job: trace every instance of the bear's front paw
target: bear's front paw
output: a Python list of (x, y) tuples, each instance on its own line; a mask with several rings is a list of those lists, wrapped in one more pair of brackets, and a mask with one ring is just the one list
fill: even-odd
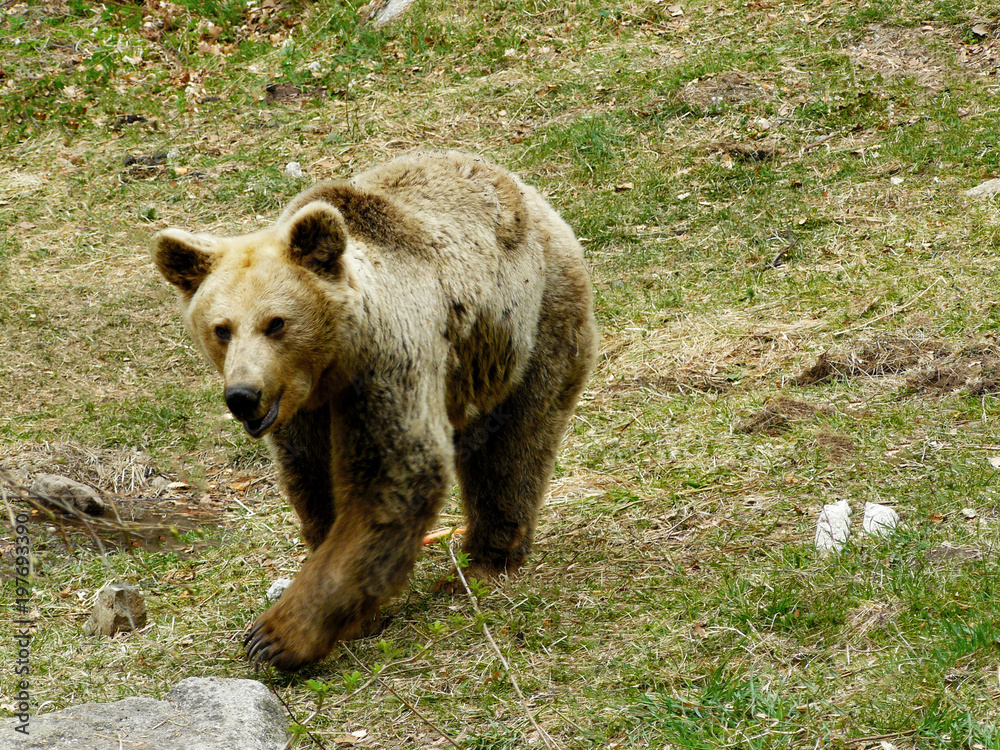
[(337, 640), (350, 640), (378, 632), (381, 626), (381, 619), (376, 603), (371, 601), (362, 606), (337, 608), (331, 613), (323, 613), (315, 603), (312, 607), (295, 607), (291, 599), (283, 599), (261, 615), (247, 634), (244, 641), (249, 661), (257, 667), (268, 665), (287, 671), (293, 671), (318, 661), (327, 655)]
[(321, 629), (304, 622), (296, 622), (293, 618), (283, 617), (278, 607), (272, 607), (259, 617), (244, 639), (248, 658), (256, 667), (268, 665), (287, 671), (293, 671), (323, 658), (331, 649), (334, 640)]

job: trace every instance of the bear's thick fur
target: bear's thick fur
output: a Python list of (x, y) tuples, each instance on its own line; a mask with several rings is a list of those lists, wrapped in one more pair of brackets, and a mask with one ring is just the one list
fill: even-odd
[(526, 560), (559, 443), (596, 357), (597, 338), (588, 273), (575, 234), (539, 194), (509, 172), (477, 157), (455, 152), (417, 152), (366, 171), (350, 181), (319, 183), (293, 199), (273, 226), (242, 237), (218, 237), (171, 229), (157, 233), (152, 246), (157, 269), (180, 293), (185, 325), (197, 344), (224, 377), (226, 404), (252, 437), (266, 437), (279, 469), (281, 484), (299, 518), (311, 555), (281, 599), (259, 617), (246, 640), (253, 661), (292, 670), (325, 657), (337, 640), (356, 637), (377, 617), (379, 606), (404, 586), (426, 534), (457, 473), (468, 521), (464, 547), (471, 560), (470, 575), (485, 576), (516, 570)]

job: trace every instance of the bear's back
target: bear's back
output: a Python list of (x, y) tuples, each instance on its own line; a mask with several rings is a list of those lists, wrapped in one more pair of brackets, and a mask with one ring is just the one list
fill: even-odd
[(365, 192), (384, 196), (401, 207), (406, 214), (419, 217), (433, 229), (449, 232), (459, 229), (467, 236), (471, 227), (476, 226), (493, 236), (502, 250), (513, 253), (523, 242), (527, 232), (528, 212), (521, 186), (511, 173), (479, 157), (455, 151), (420, 151), (406, 154), (357, 176), (351, 183)]

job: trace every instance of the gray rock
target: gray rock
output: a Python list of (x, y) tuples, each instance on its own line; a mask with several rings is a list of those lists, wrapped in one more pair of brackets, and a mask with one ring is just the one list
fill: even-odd
[(281, 598), (285, 591), (291, 584), (292, 580), (288, 578), (278, 578), (270, 586), (266, 593), (266, 597), (269, 601), (274, 602)]
[(129, 631), (143, 627), (147, 621), (147, 611), (141, 591), (136, 586), (120, 583), (112, 583), (104, 586), (98, 593), (97, 601), (90, 617), (83, 627), (84, 633), (89, 636), (98, 633), (108, 636), (121, 632)]
[(31, 489), (40, 496), (41, 501), (48, 506), (64, 512), (70, 512), (74, 509), (87, 514), (97, 516), (104, 512), (106, 505), (95, 489), (90, 486), (60, 475), (41, 473), (35, 475)]
[(970, 197), (991, 197), (1000, 193), (1000, 178), (995, 178), (982, 183), (966, 191), (966, 195)]
[(146, 698), (129, 698), (110, 704), (83, 704), (53, 713), (30, 717), (28, 725), (29, 736), (13, 731), (19, 722), (5, 720), (6, 726), (0, 727), (0, 750), (122, 750), (223, 750), (283, 750), (288, 739), (287, 720), (281, 705), (265, 686), (254, 680), (190, 677), (177, 684), (162, 701)]

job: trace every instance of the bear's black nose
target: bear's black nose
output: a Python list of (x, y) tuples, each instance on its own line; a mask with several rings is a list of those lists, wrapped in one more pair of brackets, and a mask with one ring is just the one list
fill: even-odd
[(225, 392), (225, 401), (232, 414), (239, 420), (243, 422), (257, 418), (260, 403), (261, 391), (250, 386), (244, 385), (235, 385), (227, 388)]

